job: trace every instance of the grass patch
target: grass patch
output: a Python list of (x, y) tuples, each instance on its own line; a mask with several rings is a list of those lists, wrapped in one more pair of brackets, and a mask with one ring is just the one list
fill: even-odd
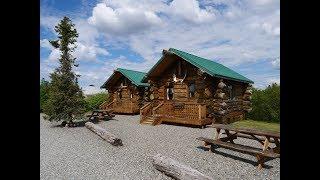
[(280, 123), (269, 122), (259, 121), (251, 120), (247, 119), (249, 120), (244, 120), (235, 122), (231, 124), (233, 127), (240, 128), (249, 128), (263, 130), (267, 131), (280, 132)]

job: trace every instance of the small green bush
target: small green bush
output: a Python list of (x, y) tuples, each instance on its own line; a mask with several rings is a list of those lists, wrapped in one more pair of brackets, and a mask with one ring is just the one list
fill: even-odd
[(109, 101), (109, 100), (108, 96), (109, 97), (107, 93), (96, 93), (98, 94), (89, 95), (85, 98), (86, 104), (86, 109), (87, 111), (91, 111), (95, 109), (99, 109), (99, 107), (103, 102), (108, 101)]

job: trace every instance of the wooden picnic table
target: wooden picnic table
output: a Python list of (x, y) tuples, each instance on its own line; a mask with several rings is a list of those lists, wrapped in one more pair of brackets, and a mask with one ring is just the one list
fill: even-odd
[[(205, 146), (210, 145), (212, 150), (214, 149), (212, 145), (218, 146), (237, 151), (248, 154), (255, 155), (257, 159), (258, 163), (258, 169), (261, 169), (263, 167), (266, 157), (271, 158), (276, 158), (280, 157), (280, 133), (276, 132), (266, 131), (254, 129), (244, 128), (235, 128), (230, 125), (220, 124), (213, 124), (212, 127), (216, 129), (216, 135), (214, 139), (212, 139), (201, 137), (197, 138), (197, 139), (205, 142)], [(262, 146), (261, 148), (257, 148), (249, 146), (239, 144), (235, 144), (233, 140), (239, 137), (247, 138), (258, 141)], [(271, 142), (275, 144), (275, 147), (270, 147)], [(227, 137), (220, 137), (221, 134), (225, 134)], [(224, 133), (221, 132), (223, 129)]]
[(112, 118), (116, 115), (113, 114), (113, 110), (109, 110), (95, 109), (97, 110), (93, 110), (91, 114), (91, 115), (86, 116), (89, 117), (89, 121), (95, 120), (96, 119), (100, 120), (106, 118), (104, 117)]

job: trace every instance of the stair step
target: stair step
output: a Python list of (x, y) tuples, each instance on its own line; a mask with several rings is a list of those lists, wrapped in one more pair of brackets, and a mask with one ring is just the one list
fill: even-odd
[(142, 122), (142, 124), (152, 124), (152, 122)]
[(154, 122), (152, 121), (143, 121), (143, 123), (148, 123), (149, 124)]
[(155, 120), (155, 118), (151, 116), (147, 117), (146, 118), (142, 123), (143, 124), (152, 124)]

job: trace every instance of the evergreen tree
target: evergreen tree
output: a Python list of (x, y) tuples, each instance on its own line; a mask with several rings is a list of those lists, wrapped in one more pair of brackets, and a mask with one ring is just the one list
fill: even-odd
[(53, 120), (57, 121), (64, 120), (68, 122), (72, 122), (74, 117), (78, 115), (83, 115), (85, 108), (85, 103), (83, 93), (81, 89), (78, 84), (77, 75), (72, 71), (72, 67), (75, 66), (75, 62), (76, 58), (73, 57), (71, 53), (73, 52), (76, 47), (75, 43), (77, 42), (78, 33), (74, 25), (68, 17), (64, 17), (56, 27), (55, 25), (55, 30), (58, 35), (58, 39), (50, 42), (53, 47), (60, 49), (60, 59), (59, 57), (60, 66), (56, 68), (54, 72), (50, 74), (51, 81), (49, 87), (48, 100), (44, 108), (44, 112), (49, 116), (49, 121)]
[(43, 77), (40, 83), (40, 112), (44, 111), (43, 110), (43, 108), (46, 103), (48, 99), (48, 93), (49, 83), (50, 82), (46, 81)]

